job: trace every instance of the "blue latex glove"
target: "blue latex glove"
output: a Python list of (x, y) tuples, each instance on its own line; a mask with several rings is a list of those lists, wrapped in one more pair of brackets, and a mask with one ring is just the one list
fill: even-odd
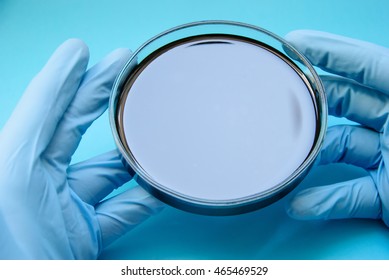
[(2, 130), (0, 136), (0, 259), (92, 259), (97, 257), (103, 248), (151, 215), (159, 211), (163, 205), (138, 186), (114, 197), (102, 201), (108, 194), (131, 178), (124, 168), (117, 151), (110, 152), (84, 162), (69, 166), (73, 154), (77, 148), (84, 132), (106, 109), (111, 88), (118, 72), (130, 55), (129, 50), (121, 49), (117, 50), (86, 72), (89, 56), (88, 48), (81, 41), (73, 39), (66, 42), (58, 48), (43, 69), (31, 82), (8, 122)]
[(320, 164), (342, 162), (362, 167), (368, 171), (368, 175), (351, 181), (341, 182), (331, 185), (309, 188), (298, 193), (290, 203), (289, 213), (292, 217), (300, 219), (329, 219), (354, 218), (366, 218), (381, 219), (389, 226), (389, 132), (388, 124), (389, 104), (389, 49), (369, 43), (322, 32), (312, 31), (295, 31), (287, 35), (286, 39), (309, 59), (315, 65), (326, 71), (336, 75), (323, 75), (322, 80), (328, 97), (329, 113), (338, 117), (345, 117), (360, 124), (355, 126), (347, 125), (342, 125), (330, 127), (318, 160)]

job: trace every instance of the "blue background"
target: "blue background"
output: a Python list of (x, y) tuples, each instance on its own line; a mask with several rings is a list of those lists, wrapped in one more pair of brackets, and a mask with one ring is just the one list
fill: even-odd
[[(91, 51), (91, 66), (114, 48), (127, 47), (134, 50), (145, 41), (156, 34), (179, 24), (206, 19), (218, 19), (240, 21), (260, 26), (282, 36), (295, 29), (317, 29), (365, 40), (389, 47), (389, 1), (380, 0), (361, 1), (337, 0), (318, 1), (306, 0), (300, 1), (286, 0), (282, 1), (244, 0), (193, 0), (189, 1), (167, 0), (122, 1), (118, 0), (101, 1), (63, 0), (52, 1), (42, 0), (0, 0), (0, 128), (4, 125), (28, 83), (40, 69), (58, 45), (68, 38), (75, 37), (85, 40)], [(389, 259), (389, 231), (382, 222), (373, 220), (295, 221), (288, 217), (285, 210), (288, 197), (264, 209), (243, 215), (228, 217), (210, 217), (191, 214), (168, 207), (160, 214), (148, 220), (107, 248), (101, 255), (101, 259)], [(110, 130), (107, 115), (105, 113), (88, 131), (73, 159), (74, 163), (114, 148), (114, 144)], [(340, 164), (314, 168), (299, 188), (324, 184), (357, 177), (363, 174), (363, 170)], [(328, 125), (345, 122), (331, 117)], [(130, 182), (124, 188), (132, 187)]]

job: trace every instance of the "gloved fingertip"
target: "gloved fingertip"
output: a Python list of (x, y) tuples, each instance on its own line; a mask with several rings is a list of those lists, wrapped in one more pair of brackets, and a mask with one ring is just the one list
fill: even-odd
[(126, 48), (118, 48), (111, 52), (106, 58), (106, 60), (111, 61), (117, 61), (121, 64), (122, 64), (128, 60), (131, 56), (132, 53), (130, 49)]
[[(310, 34), (316, 31), (308, 30), (295, 30), (286, 34), (284, 38), (288, 43), (298, 51), (306, 55), (305, 51), (309, 43)], [(284, 46), (283, 47), (284, 49), (288, 55), (292, 58), (296, 60), (300, 60), (299, 56), (295, 54), (295, 50), (291, 50), (290, 47)]]
[(82, 40), (78, 38), (70, 38), (66, 40), (65, 40), (62, 45), (68, 45), (75, 46), (75, 47), (88, 49), (88, 48), (85, 42)]
[[(51, 56), (45, 66), (37, 77), (43, 82), (41, 87), (45, 88), (44, 86), (50, 82), (56, 81), (56, 84), (61, 84), (62, 81), (69, 81), (69, 84), (74, 84), (73, 79), (80, 78), (84, 73), (87, 67), (89, 60), (89, 49), (85, 43), (82, 40), (73, 38), (67, 40), (60, 45)], [(72, 79), (68, 79), (68, 77), (73, 77)], [(55, 79), (50, 76), (53, 76), (57, 79)]]
[(115, 54), (121, 57), (124, 56), (125, 56), (129, 57), (132, 53), (133, 52), (130, 49), (126, 48), (121, 47), (123, 48), (118, 48), (113, 51), (112, 54)]
[(306, 30), (295, 30), (291, 31), (285, 35), (285, 40), (286, 40), (293, 45), (300, 42), (305, 40), (306, 36), (306, 34), (310, 31)]
[(160, 212), (165, 208), (165, 204), (158, 199), (153, 196), (143, 188), (138, 186), (138, 187), (133, 188), (133, 194), (131, 195), (137, 196), (140, 201), (144, 201), (145, 203), (144, 204), (148, 210), (150, 215), (154, 215), (159, 213)]
[(286, 211), (289, 216), (294, 219), (301, 220), (307, 220), (318, 219), (316, 208), (318, 208), (316, 206), (311, 204), (307, 198), (307, 195), (302, 192), (298, 194), (288, 202), (287, 208)]
[(91, 73), (95, 73), (98, 77), (104, 77), (105, 80), (109, 80), (108, 87), (111, 87), (113, 81), (118, 72), (125, 64), (130, 58), (132, 53), (129, 49), (125, 48), (118, 48), (106, 55), (103, 60), (94, 66)]
[(76, 38), (70, 38), (63, 42), (57, 49), (56, 53), (60, 52), (61, 54), (66, 53), (78, 54), (80, 58), (80, 59), (89, 60), (89, 49), (85, 42), (80, 39)]

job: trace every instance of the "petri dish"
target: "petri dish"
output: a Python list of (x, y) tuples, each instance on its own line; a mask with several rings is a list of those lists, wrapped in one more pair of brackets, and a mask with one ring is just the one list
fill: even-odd
[(327, 106), (324, 90), (318, 75), (308, 61), (282, 38), (260, 27), (237, 22), (219, 21), (203, 21), (182, 25), (166, 31), (152, 38), (135, 51), (115, 81), (110, 100), (110, 121), (115, 142), (123, 157), (123, 161), (139, 185), (161, 200), (182, 210), (209, 215), (232, 215), (257, 210), (278, 200), (299, 184), (311, 167), (321, 147), (327, 124)]

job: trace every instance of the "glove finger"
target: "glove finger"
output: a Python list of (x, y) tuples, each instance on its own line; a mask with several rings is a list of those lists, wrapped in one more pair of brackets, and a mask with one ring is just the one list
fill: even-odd
[(373, 168), (377, 168), (381, 160), (382, 156), (380, 149), (380, 134), (365, 127), (345, 125), (335, 126), (329, 127), (320, 152), (317, 159), (316, 163), (321, 164), (325, 164), (341, 162), (358, 166), (366, 169)]
[(137, 186), (116, 196), (106, 200), (96, 206), (96, 211), (97, 217), (100, 224), (102, 236), (103, 247), (107, 246), (120, 237), (151, 216), (160, 212), (163, 208), (164, 204), (155, 198), (139, 186)]
[(350, 120), (354, 121), (367, 126), (381, 133), (384, 125), (388, 118), (389, 110), (389, 96), (383, 94), (373, 89), (361, 85), (351, 80), (340, 77), (330, 76), (322, 76), (321, 78), (327, 94), (329, 113), (332, 115), (339, 117), (345, 117)]
[(78, 163), (73, 165), (68, 168), (68, 181), (70, 186), (77, 195), (85, 202), (91, 205), (95, 205), (103, 199), (115, 189), (132, 179), (132, 177), (123, 165), (122, 162), (121, 156), (117, 150), (113, 150), (83, 162)]
[(389, 49), (366, 42), (324, 32), (308, 30), (297, 30), (286, 35), (286, 40), (293, 46), (301, 52), (315, 65), (326, 71), (352, 79), (360, 83), (376, 89), (389, 95), (389, 81), (387, 78), (389, 75)]
[(299, 192), (291, 201), (287, 213), (293, 218), (303, 220), (336, 219), (351, 218), (368, 218), (377, 219), (381, 218), (381, 202), (375, 185), (373, 179), (369, 176), (331, 185), (310, 188)]
[(52, 141), (45, 152), (44, 156), (57, 163), (67, 167), (71, 160), (73, 154), (77, 148), (81, 140), (82, 136), (90, 125), (106, 110), (112, 86), (117, 75), (130, 55), (129, 49), (118, 49), (110, 54), (104, 59), (86, 72), (85, 76), (79, 88), (78, 92), (62, 118), (54, 135)]
[(45, 149), (51, 140), (59, 121), (76, 93), (86, 69), (89, 58), (89, 53), (87, 47), (82, 41), (76, 39), (72, 39), (65, 42), (57, 49), (43, 68), (31, 82), (24, 93), (21, 99), (10, 118), (3, 129), (1, 136), (2, 146), (5, 147), (4, 152), (12, 152), (23, 148), (24, 152), (24, 157), (28, 157), (28, 153), (34, 153), (34, 158), (38, 158)]

